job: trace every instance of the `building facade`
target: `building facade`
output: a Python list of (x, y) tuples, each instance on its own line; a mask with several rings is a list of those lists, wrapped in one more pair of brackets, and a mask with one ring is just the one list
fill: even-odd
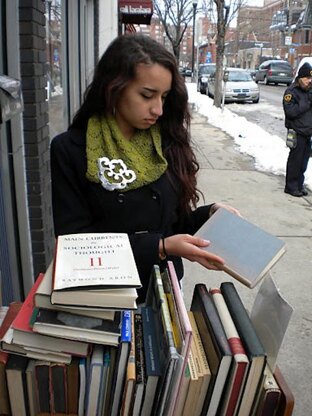
[[(52, 217), (49, 148), (51, 139), (59, 132), (65, 130), (81, 102), (85, 88), (91, 79), (94, 66), (99, 54), (117, 34), (118, 26), (118, 9), (117, 0), (106, 0), (105, 4), (97, 0), (2, 0), (0, 4), (1, 45), (0, 52), (0, 74), (18, 81), (21, 85), (23, 104), (23, 111), (2, 122), (0, 128), (0, 261), (1, 293), (2, 303), (7, 304), (13, 300), (23, 300), (38, 274), (45, 271), (53, 256), (55, 242)], [(101, 26), (98, 22), (101, 17)]]

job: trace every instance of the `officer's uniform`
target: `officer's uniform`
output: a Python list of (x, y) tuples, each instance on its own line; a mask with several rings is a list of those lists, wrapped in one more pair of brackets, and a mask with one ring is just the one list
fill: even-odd
[(299, 78), (308, 77), (312, 77), (312, 67), (307, 62), (300, 69), (295, 82), (291, 86), (286, 89), (283, 98), (283, 105), (285, 116), (285, 124), (286, 128), (295, 130), (297, 137), (297, 144), (295, 148), (290, 149), (286, 170), (286, 179), (285, 192), (295, 196), (302, 196), (308, 194), (304, 188), (304, 172), (306, 171), (311, 151), (312, 121), (312, 89), (308, 90), (302, 89), (298, 81)]

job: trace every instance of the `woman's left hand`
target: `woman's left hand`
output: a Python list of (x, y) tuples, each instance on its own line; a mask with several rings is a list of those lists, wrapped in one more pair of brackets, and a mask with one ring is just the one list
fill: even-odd
[(208, 269), (215, 270), (222, 270), (224, 261), (221, 257), (202, 249), (209, 246), (210, 242), (199, 237), (188, 235), (190, 234), (179, 234), (164, 238), (165, 242), (166, 252), (168, 255), (172, 255), (184, 258), (192, 262), (196, 262)]

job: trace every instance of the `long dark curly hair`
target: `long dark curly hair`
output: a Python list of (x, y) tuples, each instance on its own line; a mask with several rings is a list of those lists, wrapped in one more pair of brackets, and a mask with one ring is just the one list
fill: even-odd
[(138, 64), (152, 64), (157, 63), (170, 71), (172, 75), (172, 84), (171, 89), (165, 100), (162, 115), (158, 120), (164, 144), (164, 154), (168, 162), (171, 179), (181, 196), (181, 206), (182, 212), (188, 212), (197, 205), (199, 198), (199, 192), (197, 188), (196, 174), (199, 168), (196, 158), (191, 146), (190, 131), (190, 115), (187, 91), (183, 77), (179, 73), (175, 57), (160, 44), (147, 36), (136, 34), (126, 34), (116, 38), (108, 47), (95, 68), (93, 80), (87, 89), (84, 96), (84, 102), (76, 114), (69, 128), (87, 129), (88, 118), (94, 115), (102, 116), (112, 113), (118, 99), (130, 81), (134, 79), (136, 75), (135, 71)]

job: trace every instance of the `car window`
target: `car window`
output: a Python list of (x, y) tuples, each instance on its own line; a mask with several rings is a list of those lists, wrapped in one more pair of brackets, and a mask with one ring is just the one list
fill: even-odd
[(214, 71), (215, 67), (214, 65), (210, 65), (208, 66), (204, 66), (199, 69), (199, 73), (200, 75), (205, 74), (210, 74)]
[(269, 65), (270, 64), (264, 64), (260, 65), (259, 69), (261, 70), (262, 69), (267, 69)]
[(290, 71), (292, 70), (291, 64), (290, 66), (288, 63), (275, 63), (271, 66), (275, 69), (277, 70)]
[(252, 79), (251, 75), (247, 72), (239, 71), (229, 71), (229, 76), (228, 80), (230, 81), (237, 82), (251, 81)]

